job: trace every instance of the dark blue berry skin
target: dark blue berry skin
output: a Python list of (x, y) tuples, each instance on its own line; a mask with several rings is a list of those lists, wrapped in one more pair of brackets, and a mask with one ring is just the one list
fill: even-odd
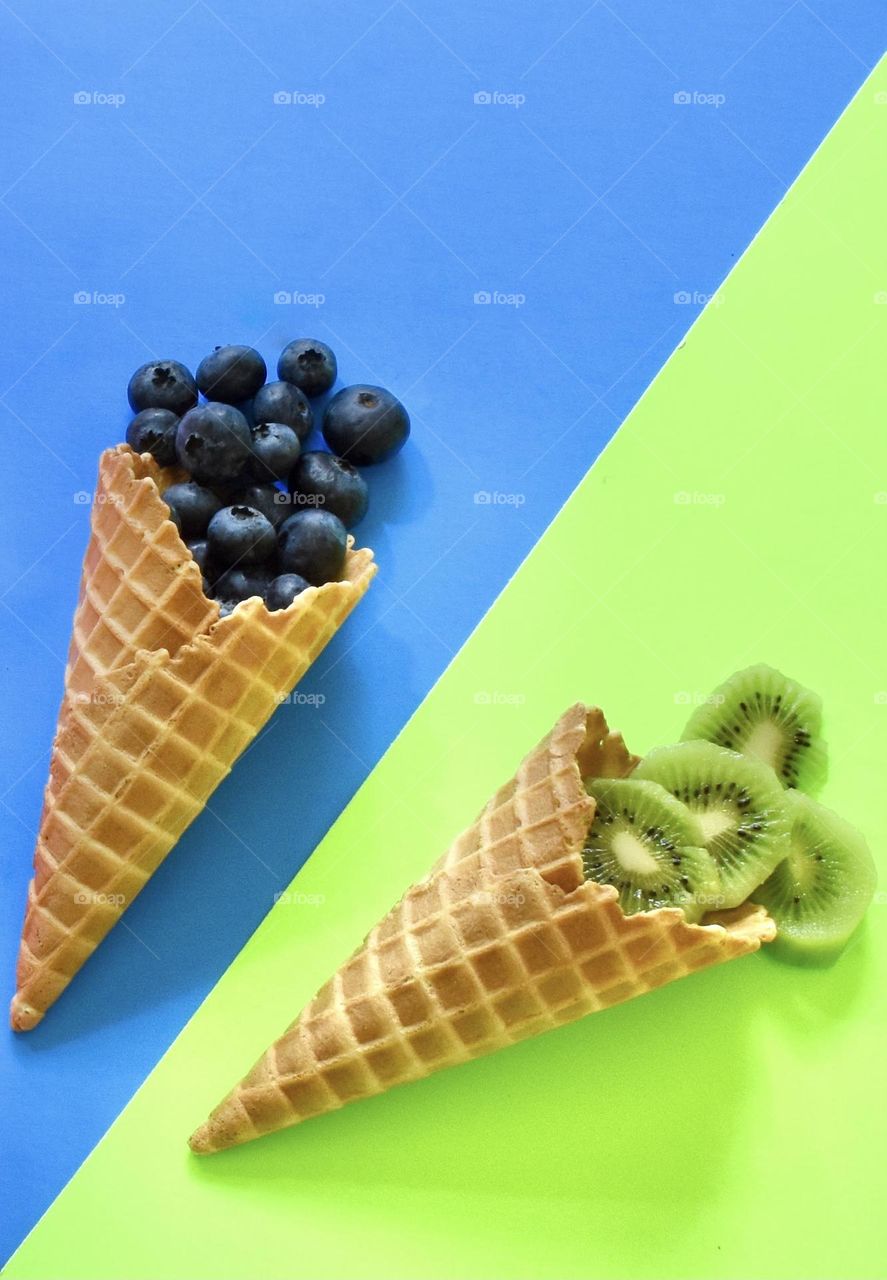
[(222, 505), (218, 497), (210, 490), (192, 481), (172, 485), (162, 492), (161, 497), (170, 509), (184, 539), (189, 542), (204, 538), (210, 521)]
[(274, 578), (266, 589), (264, 598), (267, 609), (275, 611), (287, 608), (293, 600), (311, 585), (304, 577), (293, 573), (287, 573)]
[(251, 432), (250, 472), (258, 483), (267, 483), (286, 478), (294, 467), (300, 455), (301, 447), (298, 436), (293, 428), (281, 423), (258, 423)]
[(221, 565), (228, 567), (246, 567), (259, 564), (273, 557), (276, 545), (275, 529), (269, 520), (258, 511), (245, 505), (234, 505), (223, 508), (214, 515), (208, 526), (207, 537), (210, 556)]
[(274, 576), (274, 571), (261, 565), (245, 568), (239, 567), (231, 568), (216, 579), (213, 588), (213, 597), (221, 601), (232, 601), (237, 602), (256, 596), (263, 598)]
[(293, 510), (289, 494), (280, 491), (274, 485), (270, 484), (254, 484), (240, 491), (233, 501), (233, 505), (247, 505), (261, 512), (276, 528)]
[(138, 368), (129, 381), (127, 394), (132, 411), (137, 414), (148, 408), (160, 408), (167, 409), (178, 415), (184, 414), (197, 403), (198, 396), (197, 387), (193, 376), (185, 366), (175, 360), (157, 360), (146, 363)]
[(197, 386), (208, 400), (235, 405), (253, 397), (265, 381), (267, 370), (264, 360), (254, 348), (240, 345), (219, 346), (201, 361), (197, 368), (196, 377)]
[(188, 548), (203, 577), (208, 578), (212, 576), (211, 571), (211, 564), (208, 551), (208, 545), (205, 538), (197, 538), (186, 541)]
[(298, 574), (315, 586), (340, 578), (347, 548), (347, 535), (345, 527), (339, 518), (329, 512), (312, 509), (298, 512), (288, 517), (280, 527), (278, 534), (279, 561), (281, 572)]
[(179, 462), (199, 483), (211, 486), (235, 483), (243, 474), (249, 458), (251, 443), (250, 431), (245, 418), (238, 410), (227, 404), (212, 402), (191, 409), (181, 420), (176, 431), (176, 451)]
[(296, 386), (308, 397), (316, 397), (328, 391), (335, 382), (337, 374), (337, 363), (335, 355), (329, 345), (314, 339), (297, 339), (285, 347), (278, 361), (277, 371), (279, 378)]
[(234, 406), (244, 417), (251, 428), (255, 424), (255, 420), (253, 412), (254, 399), (249, 399), (239, 402)]
[(371, 385), (359, 384), (341, 389), (327, 405), (323, 422), (323, 435), (331, 451), (355, 465), (369, 465), (380, 462), (396, 454), (403, 446), (410, 434), (410, 419), (404, 406), (387, 390)]
[(175, 437), (179, 416), (168, 409), (149, 408), (141, 411), (130, 422), (126, 434), (126, 442), (137, 454), (150, 453), (158, 464), (165, 467), (176, 463)]
[(368, 488), (365, 480), (351, 463), (322, 451), (309, 451), (301, 456), (290, 476), (289, 482), (297, 503), (306, 507), (312, 505), (337, 515), (348, 530), (352, 528), (366, 515), (369, 499)]
[(245, 487), (251, 483), (251, 475), (248, 460), (241, 470), (235, 477), (224, 482), (214, 482), (213, 489), (219, 498), (221, 506), (230, 506), (238, 502)]
[(277, 381), (265, 384), (256, 394), (251, 404), (252, 421), (256, 424), (273, 422), (286, 424), (294, 430), (302, 443), (306, 440), (313, 426), (313, 412), (307, 398), (298, 387), (286, 381)]

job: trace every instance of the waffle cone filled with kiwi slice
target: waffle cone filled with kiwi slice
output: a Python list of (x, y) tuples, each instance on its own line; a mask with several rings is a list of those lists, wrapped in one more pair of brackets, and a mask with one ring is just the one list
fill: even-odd
[(616, 887), (585, 878), (582, 853), (597, 806), (583, 780), (627, 778), (638, 762), (598, 709), (578, 704), (568, 710), (432, 870), (404, 896), (190, 1139), (192, 1151), (210, 1154), (490, 1052), (629, 999), (718, 962), (749, 954), (774, 937), (775, 926), (762, 907), (749, 904), (707, 915), (692, 925), (678, 906), (624, 914)]
[(349, 545), (340, 580), (306, 590), (286, 608), (271, 613), (258, 598), (249, 599), (222, 618), (218, 603), (205, 596), (200, 573), (159, 494), (184, 475), (122, 445), (102, 454), (60, 711), (40, 823), (17, 969), (17, 990), (10, 1007), (13, 1029), (33, 1029), (129, 905), (280, 702), (286, 697), (368, 588), (375, 571), (372, 552)]

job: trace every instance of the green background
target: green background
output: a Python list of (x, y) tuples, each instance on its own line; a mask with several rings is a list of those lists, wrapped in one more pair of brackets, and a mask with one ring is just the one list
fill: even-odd
[(109, 1133), (9, 1264), (10, 1277), (331, 1277), (882, 1276), (886, 1189), (883, 1069), (887, 1015), (887, 896), (880, 894), (862, 931), (832, 969), (796, 970), (762, 955), (716, 969), (529, 1043), (218, 1157), (191, 1158), (185, 1138), (413, 878), (419, 877), (565, 707), (579, 698), (599, 703), (636, 751), (678, 736), (692, 702), (739, 666), (764, 659), (822, 692), (832, 764), (823, 800), (862, 826), (883, 869), (886, 789), (878, 781), (887, 750), (884, 568), (887, 563), (887, 238), (887, 68), (881, 64), (659, 377), (303, 871), (293, 889), (322, 900), (279, 903)]

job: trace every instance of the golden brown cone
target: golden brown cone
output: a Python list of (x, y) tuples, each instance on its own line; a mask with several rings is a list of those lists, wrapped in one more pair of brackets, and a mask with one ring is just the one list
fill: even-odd
[(690, 925), (676, 907), (626, 917), (620, 909), (615, 888), (584, 880), (581, 851), (595, 805), (584, 789), (582, 777), (628, 775), (637, 763), (618, 734), (610, 733), (600, 710), (579, 704), (569, 709), (427, 876), (412, 888), (190, 1139), (192, 1151), (209, 1154), (489, 1052), (628, 999), (714, 963), (752, 952), (776, 933), (763, 908), (749, 905), (707, 917), (705, 925)]
[(177, 476), (124, 446), (103, 453), (61, 707), (39, 829), (11, 1011), (12, 1028), (23, 1031), (35, 1026), (146, 882), (236, 760), (298, 680), (366, 590), (375, 571), (371, 551), (348, 549), (342, 580), (303, 592), (286, 611), (270, 612), (254, 597), (220, 620), (218, 605), (203, 596), (200, 572), (170, 519), (158, 491)]

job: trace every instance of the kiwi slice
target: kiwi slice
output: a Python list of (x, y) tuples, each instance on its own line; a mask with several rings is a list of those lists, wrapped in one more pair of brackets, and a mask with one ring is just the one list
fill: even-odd
[(661, 785), (650, 781), (595, 779), (586, 781), (586, 788), (597, 803), (582, 854), (586, 878), (617, 887), (620, 904), (626, 915), (665, 907), (681, 907), (689, 921), (698, 920), (705, 911), (720, 905), (720, 888), (714, 863), (704, 847), (701, 826), (685, 806), (673, 798)]
[(659, 748), (646, 755), (631, 777), (655, 781), (690, 809), (701, 825), (703, 839), (719, 873), (724, 908), (741, 904), (786, 855), (790, 824), (784, 793), (771, 769), (763, 763), (704, 741), (695, 741)]
[(826, 748), (821, 736), (821, 704), (817, 695), (769, 666), (759, 664), (736, 673), (716, 689), (707, 702), (694, 711), (682, 736), (683, 741), (703, 739), (762, 761), (773, 769), (783, 786), (808, 791), (816, 790), (824, 779), (826, 768)]
[(777, 924), (776, 947), (786, 958), (798, 961), (828, 961), (840, 951), (861, 920), (872, 899), (877, 880), (873, 858), (861, 833), (834, 813), (798, 792), (787, 797), (792, 822), (788, 855), (755, 893), (755, 899), (766, 907)]

